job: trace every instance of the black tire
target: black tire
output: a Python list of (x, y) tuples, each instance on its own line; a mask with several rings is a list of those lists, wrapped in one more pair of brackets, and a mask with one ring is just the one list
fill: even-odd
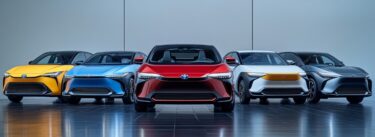
[(298, 105), (303, 104), (306, 102), (306, 97), (293, 97), (293, 99), (294, 103)]
[(23, 98), (23, 96), (10, 95), (8, 96), (7, 96), (10, 101), (14, 103), (20, 103)]
[(64, 96), (59, 96), (58, 98), (61, 104), (62, 103), (67, 103), (69, 100), (69, 98)]
[(250, 96), (247, 89), (246, 90), (246, 85), (244, 81), (242, 80), (241, 79), (238, 85), (238, 91), (241, 105), (242, 104), (249, 104), (250, 100)]
[(234, 110), (235, 102), (234, 97), (233, 100), (229, 102), (225, 103), (215, 104), (214, 107), (214, 111), (217, 112), (232, 112)]
[(147, 112), (148, 108), (148, 105), (145, 103), (143, 103), (135, 102), (135, 106), (134, 104), (135, 108), (135, 110), (138, 112)]
[(110, 105), (114, 104), (115, 102), (115, 98), (105, 98), (105, 104)]
[(310, 78), (309, 79), (309, 94), (307, 98), (308, 103), (312, 104), (316, 104), (320, 102), (321, 96), (321, 92), (320, 92), (316, 81), (314, 80), (316, 79)]
[(351, 97), (346, 97), (347, 101), (351, 104), (358, 104), (362, 102), (364, 98), (365, 97), (357, 97), (353, 96)]
[(127, 94), (122, 97), (122, 100), (124, 104), (133, 104), (134, 100), (134, 94), (133, 96), (134, 90), (134, 80), (132, 77), (129, 81), (129, 83), (127, 85), (129, 90)]
[(80, 97), (69, 97), (69, 104), (79, 104), (81, 99)]

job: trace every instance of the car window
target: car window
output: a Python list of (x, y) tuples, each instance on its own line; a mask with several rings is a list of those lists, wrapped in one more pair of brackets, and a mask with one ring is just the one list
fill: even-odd
[(341, 65), (340, 61), (338, 60), (332, 56), (328, 54), (315, 53), (313, 54), (300, 54), (298, 55), (306, 65), (324, 65), (337, 66)]
[(207, 48), (164, 48), (162, 49), (157, 49), (153, 50), (151, 55), (149, 58), (149, 63), (154, 64), (216, 64), (221, 62), (220, 57), (216, 50), (211, 49)]
[(335, 62), (329, 58), (325, 56), (321, 56), (321, 63), (327, 65), (334, 66), (335, 64)]
[(100, 53), (98, 54), (94, 54), (91, 58), (87, 60), (84, 64), (94, 64), (98, 65), (103, 64), (103, 65), (108, 64), (131, 64), (133, 59), (134, 53)]
[(46, 56), (41, 59), (37, 62), (35, 63), (38, 64), (49, 64), (50, 60), (52, 56), (51, 55), (47, 55), (49, 56)]
[(300, 58), (292, 53), (280, 53), (279, 55), (285, 60), (291, 60), (295, 62), (296, 64), (296, 65), (300, 66), (304, 65), (302, 61), (300, 60), (302, 59), (298, 59)]
[(75, 57), (72, 62), (72, 64), (74, 64), (78, 62), (84, 62), (86, 59), (86, 57), (84, 53), (78, 53)]
[(43, 54), (35, 59), (35, 60), (30, 63), (32, 64), (42, 65), (45, 64), (71, 64), (71, 61), (74, 56), (77, 53), (73, 52), (49, 52), (51, 53), (47, 53)]
[(278, 54), (274, 53), (241, 53), (240, 55), (242, 60), (242, 64), (247, 65), (287, 65), (287, 64)]

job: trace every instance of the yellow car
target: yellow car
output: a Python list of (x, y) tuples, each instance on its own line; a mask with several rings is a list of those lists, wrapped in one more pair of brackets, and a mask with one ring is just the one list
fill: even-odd
[(65, 73), (74, 67), (74, 65), (78, 65), (84, 62), (88, 58), (92, 55), (91, 53), (79, 51), (61, 51), (57, 52), (48, 52), (41, 55), (34, 60), (29, 62), (29, 65), (15, 67), (9, 70), (4, 73), (3, 84), (3, 93), (7, 96), (10, 101), (15, 102), (20, 102), (24, 96), (55, 96), (61, 98), (61, 93), (63, 86), (63, 78)]

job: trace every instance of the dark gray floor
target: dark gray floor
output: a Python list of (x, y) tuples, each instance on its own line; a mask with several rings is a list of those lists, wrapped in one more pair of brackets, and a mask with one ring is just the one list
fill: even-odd
[(5, 99), (0, 100), (0, 121), (0, 136), (17, 137), (27, 136), (40, 137), (148, 137), (228, 137), (294, 137), (374, 137), (375, 133), (374, 116), (375, 102), (374, 98), (367, 98), (362, 105), (348, 105), (344, 99), (339, 99), (323, 100), (319, 105), (282, 105), (276, 100), (271, 101), (271, 105), (259, 105), (255, 101), (248, 105), (243, 105), (237, 104), (234, 113), (214, 113), (211, 105), (161, 105), (156, 107), (156, 112), (140, 113), (135, 112), (132, 105), (123, 105), (119, 99), (114, 105), (97, 105), (90, 103), (92, 100), (85, 100), (81, 105), (75, 106), (63, 104), (51, 104), (54, 99), (48, 98), (27, 98), (23, 100), (23, 104), (11, 104)]

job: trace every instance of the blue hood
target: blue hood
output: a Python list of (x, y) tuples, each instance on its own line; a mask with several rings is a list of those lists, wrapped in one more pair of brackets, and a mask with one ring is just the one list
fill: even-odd
[(123, 74), (128, 72), (132, 72), (135, 73), (139, 67), (139, 65), (133, 64), (131, 65), (85, 65), (77, 66), (70, 70), (66, 75), (73, 76), (103, 76), (117, 74)]

